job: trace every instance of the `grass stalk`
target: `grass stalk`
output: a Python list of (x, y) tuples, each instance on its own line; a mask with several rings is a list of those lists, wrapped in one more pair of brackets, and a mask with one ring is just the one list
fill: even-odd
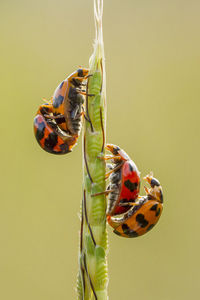
[(108, 299), (107, 292), (108, 279), (107, 272), (107, 242), (106, 219), (106, 200), (105, 195), (92, 196), (92, 195), (105, 191), (105, 161), (100, 158), (104, 156), (105, 134), (105, 119), (106, 105), (105, 100), (106, 96), (104, 47), (103, 42), (102, 22), (103, 8), (103, 0), (94, 0), (94, 8), (96, 35), (94, 45), (94, 51), (89, 62), (89, 67), (91, 76), (88, 78), (86, 102), (86, 119), (84, 123), (83, 144), (83, 165), (84, 171), (81, 222), (80, 243), (79, 270), (77, 287), (79, 300), (94, 300), (92, 299), (104, 300)]

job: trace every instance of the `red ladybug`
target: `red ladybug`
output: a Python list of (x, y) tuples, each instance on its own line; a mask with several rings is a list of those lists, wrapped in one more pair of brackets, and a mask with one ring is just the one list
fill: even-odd
[(137, 167), (133, 161), (129, 157), (124, 150), (120, 149), (118, 146), (111, 144), (107, 144), (105, 148), (114, 155), (104, 157), (101, 159), (106, 160), (111, 160), (112, 163), (107, 165), (111, 170), (106, 175), (106, 179), (109, 178), (109, 183), (106, 191), (102, 193), (98, 193), (92, 196), (96, 196), (102, 194), (107, 194), (108, 196), (107, 214), (111, 216), (111, 215), (120, 214), (125, 212), (132, 207), (131, 205), (137, 198), (139, 194), (140, 184), (140, 174)]

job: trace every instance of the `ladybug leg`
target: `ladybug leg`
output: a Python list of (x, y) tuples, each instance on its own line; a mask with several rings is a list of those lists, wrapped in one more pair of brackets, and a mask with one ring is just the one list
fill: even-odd
[(77, 76), (72, 78), (73, 80), (77, 80), (82, 82), (85, 78), (86, 77), (81, 77)]
[(87, 116), (86, 117), (86, 113), (83, 106), (82, 107), (82, 112), (77, 115), (76, 118), (79, 118), (80, 116), (84, 116), (85, 119), (89, 122), (91, 122)]
[(51, 120), (55, 120), (57, 124), (61, 124), (61, 123), (65, 122), (65, 118), (64, 115), (60, 114), (55, 116), (47, 114), (44, 114), (45, 119), (47, 120), (47, 119)]
[(82, 95), (92, 97), (96, 95), (94, 94), (89, 94), (83, 91), (77, 89), (77, 92)]
[(115, 154), (117, 154), (119, 152), (120, 148), (119, 147), (112, 144), (108, 144), (105, 146), (106, 150), (107, 150), (112, 153)]
[(85, 111), (83, 114), (86, 121), (88, 121), (91, 125), (91, 120), (86, 116)]
[(89, 74), (85, 76), (84, 79), (88, 79), (88, 78), (93, 76), (93, 74)]
[(116, 167), (112, 169), (112, 170), (107, 173), (106, 172), (105, 179), (109, 179), (108, 178), (110, 175), (111, 174), (116, 171), (120, 169), (124, 163), (123, 161), (122, 163), (121, 163)]
[(81, 82), (84, 80), (88, 79), (90, 77), (94, 75), (91, 74), (89, 74), (83, 77), (76, 76), (72, 78), (75, 80), (77, 80)]
[(84, 107), (82, 107), (82, 112), (76, 115), (75, 119), (79, 118), (80, 116), (84, 116), (85, 120), (89, 122), (91, 126), (92, 132), (93, 130), (94, 132), (93, 127), (92, 123), (90, 119), (86, 114), (85, 109), (84, 111)]
[(64, 118), (64, 115), (60, 114), (55, 116), (46, 114), (45, 113), (44, 117), (50, 119), (57, 119)]
[(144, 189), (147, 195), (148, 195), (150, 190), (145, 186), (144, 185)]
[[(86, 117), (84, 113), (85, 112), (82, 112), (76, 115), (76, 116), (71, 119), (74, 119), (75, 120), (84, 115), (85, 119), (86, 119)], [(87, 119), (88, 121), (90, 120), (88, 119)]]
[(113, 189), (111, 190), (106, 190), (106, 191), (94, 194), (91, 195), (91, 197), (93, 197), (101, 195), (106, 195), (107, 197), (108, 194), (116, 191), (117, 190)]
[(98, 158), (102, 159), (103, 160), (108, 160), (112, 159), (121, 160), (121, 157), (117, 155), (115, 156), (103, 156), (105, 157), (99, 156)]
[[(89, 114), (88, 105), (88, 98), (89, 94), (88, 93), (88, 85), (89, 81), (88, 79), (86, 86), (86, 102), (85, 100), (86, 113), (84, 114), (85, 120), (87, 120), (90, 124), (91, 132), (94, 132), (94, 128)], [(91, 75), (87, 75), (88, 77), (86, 78), (92, 77), (90, 76), (94, 76), (92, 74)], [(84, 112), (84, 107), (83, 110)]]
[(82, 116), (84, 116), (85, 120), (91, 123), (91, 121), (86, 115), (85, 111), (82, 111), (82, 112), (78, 114), (74, 117), (71, 118), (76, 119), (77, 119)]
[(89, 117), (90, 116), (86, 115), (86, 113), (83, 106), (82, 107), (82, 113), (81, 111), (80, 115), (83, 115), (85, 119), (85, 120), (89, 122), (91, 127), (91, 130), (93, 133), (94, 129), (92, 123), (92, 122)]
[(52, 103), (51, 99), (50, 101), (45, 98), (42, 98), (42, 102), (43, 100), (44, 102), (49, 104), (50, 106)]

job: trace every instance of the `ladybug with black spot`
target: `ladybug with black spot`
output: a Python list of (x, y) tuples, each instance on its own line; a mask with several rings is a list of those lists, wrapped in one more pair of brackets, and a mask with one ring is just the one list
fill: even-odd
[(85, 85), (84, 81), (85, 82), (90, 75), (88, 76), (89, 70), (84, 68), (80, 68), (74, 72), (70, 75), (63, 81), (59, 84), (54, 93), (51, 102), (52, 100), (53, 117), (61, 129), (67, 131), (72, 135), (79, 135), (81, 127), (81, 118), (84, 113), (83, 109), (83, 105), (85, 100), (85, 95), (87, 95), (84, 89)]
[(88, 69), (80, 68), (69, 76), (59, 85), (55, 91), (51, 101), (40, 106), (34, 120), (34, 131), (36, 139), (41, 147), (47, 152), (55, 154), (65, 154), (71, 152), (73, 147), (74, 147), (79, 136), (82, 124), (82, 115), (84, 115), (83, 105), (85, 98), (84, 98), (87, 93), (82, 89), (85, 85), (83, 82), (87, 80), (89, 71)]
[(140, 173), (136, 165), (130, 158), (125, 151), (121, 149), (117, 146), (112, 144), (108, 144), (105, 148), (113, 154), (112, 156), (108, 156), (104, 158), (106, 160), (111, 159), (112, 164), (108, 165), (111, 170), (107, 173), (106, 177), (109, 178), (109, 184), (107, 188), (108, 198), (107, 214), (112, 215), (123, 213), (128, 210), (131, 206), (128, 204), (134, 202), (137, 198), (139, 194), (140, 186)]
[(34, 133), (37, 141), (40, 146), (46, 151), (53, 154), (65, 154), (71, 152), (72, 147), (75, 145), (77, 140), (78, 136), (69, 136), (66, 132), (61, 130), (54, 120), (50, 118), (48, 118), (52, 113), (52, 105), (48, 103), (45, 104), (40, 106), (40, 107), (34, 120)]
[(110, 226), (114, 228), (113, 232), (120, 236), (129, 238), (136, 237), (140, 236), (146, 233), (152, 229), (158, 221), (161, 215), (163, 208), (163, 195), (162, 188), (158, 180), (154, 178), (152, 172), (144, 178), (150, 185), (150, 188), (145, 187), (146, 196), (139, 196), (137, 200), (131, 204), (133, 206), (129, 210), (121, 215), (108, 215), (107, 220)]
[(101, 159), (106, 160), (111, 160), (111, 164), (107, 164), (107, 166), (110, 170), (106, 175), (106, 179), (109, 179), (109, 183), (105, 192), (93, 195), (93, 196), (103, 194), (107, 194), (108, 196), (107, 214), (110, 215), (120, 214), (125, 212), (132, 207), (131, 205), (137, 198), (139, 194), (140, 186), (140, 174), (137, 167), (124, 150), (120, 149), (118, 146), (111, 144), (107, 144), (105, 148), (113, 155), (108, 155), (104, 157), (101, 157)]

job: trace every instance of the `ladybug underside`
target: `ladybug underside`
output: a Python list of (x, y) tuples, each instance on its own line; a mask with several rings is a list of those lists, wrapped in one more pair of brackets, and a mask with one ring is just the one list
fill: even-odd
[[(107, 188), (107, 190), (111, 190), (113, 191), (109, 193), (108, 199), (108, 203), (107, 214), (111, 215), (115, 214), (120, 214), (124, 213), (129, 210), (132, 206), (127, 203), (133, 203), (137, 197), (138, 196), (139, 188), (139, 181), (135, 180), (136, 179), (132, 176), (134, 172), (133, 169), (131, 161), (119, 161), (113, 160), (112, 169), (120, 167), (110, 175), (109, 178), (110, 182)], [(125, 172), (125, 177), (124, 175)]]

